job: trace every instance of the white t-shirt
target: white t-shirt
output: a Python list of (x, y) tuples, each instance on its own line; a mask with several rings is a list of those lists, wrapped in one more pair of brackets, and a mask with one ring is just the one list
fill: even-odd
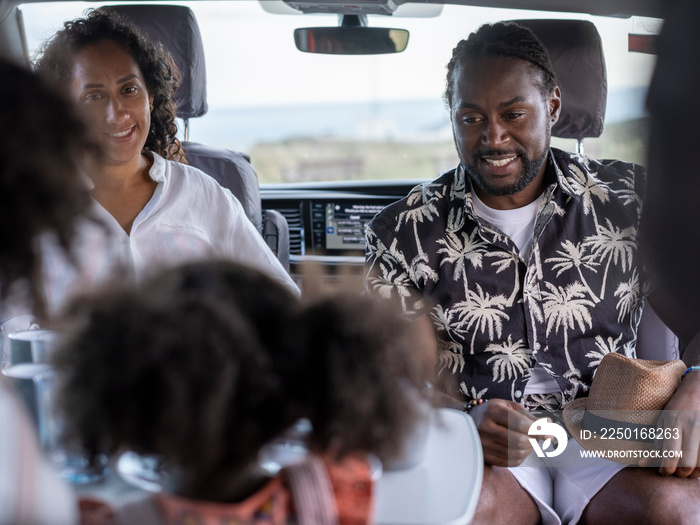
[(531, 253), (535, 221), (540, 204), (543, 197), (542, 195), (537, 199), (531, 203), (520, 208), (505, 210), (494, 209), (487, 206), (479, 199), (475, 192), (472, 192), (472, 205), (475, 214), (495, 226), (513, 240), (519, 251), (523, 259), (527, 261)]
[[(538, 210), (544, 194), (530, 204), (517, 209), (499, 210), (488, 207), (479, 199), (475, 192), (472, 192), (472, 203), (474, 214), (496, 227), (511, 238), (517, 247), (523, 259), (527, 261), (531, 255), (534, 233), (534, 228)], [(556, 382), (537, 361), (533, 369), (532, 375), (525, 388), (524, 394), (537, 394), (557, 392), (561, 390)]]
[(253, 267), (275, 279), (298, 295), (298, 288), (245, 214), (241, 204), (229, 190), (221, 187), (217, 181), (194, 167), (165, 159), (152, 153), (154, 161), (149, 174), (157, 184), (154, 195), (134, 220), (130, 234), (126, 233), (113, 216), (94, 200), (91, 215), (102, 222), (103, 227), (85, 219), (79, 228), (75, 251), (78, 268), (72, 267), (53, 239), (46, 237), (41, 242), (45, 254), (43, 266), (43, 284), (49, 312), (55, 312), (77, 292), (82, 292), (113, 275), (116, 269), (121, 267), (131, 277), (140, 280), (154, 270), (209, 258), (225, 259)]

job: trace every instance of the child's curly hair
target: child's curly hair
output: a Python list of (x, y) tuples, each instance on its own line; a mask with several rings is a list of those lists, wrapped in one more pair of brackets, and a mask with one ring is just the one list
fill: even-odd
[(152, 151), (168, 159), (179, 161), (186, 161), (180, 142), (177, 138), (176, 109), (174, 95), (181, 82), (181, 74), (171, 54), (160, 42), (153, 42), (146, 38), (134, 24), (117, 13), (107, 8), (90, 10), (86, 17), (65, 22), (64, 27), (45, 43), (41, 53), (35, 64), (36, 70), (63, 88), (68, 89), (76, 56), (88, 45), (104, 40), (114, 40), (131, 54), (143, 75), (149, 94), (153, 96), (153, 109), (151, 113), (151, 124), (144, 151)]
[(281, 377), (285, 378), (288, 397), (286, 405), (292, 412), (289, 417), (303, 417), (307, 408), (300, 406), (303, 398), (304, 370), (300, 365), (306, 360), (307, 348), (302, 344), (304, 327), (299, 324), (299, 300), (289, 290), (258, 270), (227, 261), (208, 260), (186, 264), (153, 277), (145, 286), (155, 294), (168, 293), (176, 296), (205, 294), (234, 306), (244, 313), (247, 320), (255, 330), (262, 344), (271, 357), (274, 367)]
[[(263, 341), (270, 336), (260, 331), (261, 319), (256, 319), (255, 309), (246, 309), (216, 293), (209, 285), (157, 286), (168, 281), (186, 283), (204, 266), (190, 266), (168, 272), (137, 290), (112, 291), (74, 305), (71, 311), (77, 322), (55, 359), (64, 376), (60, 402), (68, 424), (92, 456), (106, 450), (112, 452), (126, 448), (142, 453), (158, 454), (181, 473), (178, 490), (192, 498), (215, 499), (221, 494), (221, 479), (235, 476), (254, 461), (260, 448), (292, 425), (298, 416), (299, 403), (289, 396), (289, 380), (280, 373), (275, 358), (283, 348), (272, 348)], [(294, 298), (270, 279), (262, 277), (263, 287), (259, 292), (260, 299), (248, 297), (253, 303), (260, 300), (267, 306), (272, 316), (284, 324), (294, 324), (286, 318), (295, 315)], [(221, 265), (241, 280), (255, 272), (232, 265)], [(210, 267), (216, 277), (209, 282), (223, 283), (225, 277)], [(285, 299), (266, 301), (276, 295)]]
[(70, 311), (76, 323), (55, 361), (65, 375), (61, 404), (68, 422), (91, 455), (125, 447), (140, 453), (159, 454), (183, 474), (178, 490), (189, 497), (207, 499), (223, 498), (219, 480), (233, 478), (254, 462), (261, 447), (283, 433), (300, 417), (308, 417), (314, 427), (308, 439), (311, 450), (339, 458), (352, 453), (374, 453), (387, 459), (401, 452), (401, 443), (419, 413), (414, 402), (425, 378), (418, 365), (409, 322), (369, 297), (333, 296), (304, 306), (279, 283), (253, 269), (227, 262), (200, 262), (168, 270), (144, 283), (139, 289), (107, 293), (75, 304)]
[(314, 451), (329, 452), (339, 458), (355, 452), (368, 452), (377, 454), (381, 459), (392, 459), (402, 452), (403, 438), (410, 432), (421, 412), (415, 402), (423, 396), (425, 379), (412, 336), (413, 325), (378, 299), (353, 295), (340, 295), (318, 300), (306, 307), (302, 317), (308, 336), (310, 359), (307, 383), (310, 400), (312, 431), (308, 442)]

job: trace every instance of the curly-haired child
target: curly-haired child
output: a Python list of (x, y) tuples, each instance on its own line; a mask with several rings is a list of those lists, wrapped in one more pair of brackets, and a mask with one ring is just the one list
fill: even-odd
[[(69, 424), (90, 452), (127, 450), (162, 456), (170, 479), (164, 492), (115, 503), (98, 523), (126, 522), (135, 511), (152, 517), (153, 523), (175, 523), (187, 516), (201, 520), (226, 519), (244, 523), (368, 524), (372, 510), (372, 481), (368, 453), (387, 458), (400, 453), (402, 441), (418, 413), (410, 389), (419, 389), (423, 379), (410, 348), (410, 326), (366, 297), (333, 297), (302, 306), (293, 295), (266, 276), (233, 263), (197, 263), (174, 269), (144, 284), (142, 289), (110, 293), (84, 302), (74, 309), (78, 323), (56, 359), (65, 375), (62, 403)], [(262, 446), (279, 437), (301, 416), (308, 417), (314, 427), (307, 439), (310, 451), (306, 458), (272, 475), (261, 468), (257, 457)]]

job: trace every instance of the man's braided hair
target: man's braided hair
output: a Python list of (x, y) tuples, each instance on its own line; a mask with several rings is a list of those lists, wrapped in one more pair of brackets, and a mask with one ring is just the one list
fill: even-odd
[(459, 42), (453, 50), (453, 55), (447, 66), (446, 88), (443, 97), (447, 106), (451, 108), (453, 93), (453, 81), (454, 73), (457, 67), (470, 59), (482, 57), (513, 57), (528, 61), (542, 71), (541, 86), (544, 96), (548, 94), (556, 87), (556, 77), (547, 50), (531, 30), (527, 28), (512, 22), (500, 22), (481, 26), (476, 32), (470, 34), (468, 38)]

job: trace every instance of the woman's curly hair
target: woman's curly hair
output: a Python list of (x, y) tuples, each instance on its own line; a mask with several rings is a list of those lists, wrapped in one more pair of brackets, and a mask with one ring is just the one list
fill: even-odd
[(181, 74), (172, 56), (160, 42), (153, 42), (146, 38), (134, 24), (117, 13), (107, 8), (98, 8), (88, 12), (87, 16), (63, 23), (64, 27), (46, 42), (35, 65), (37, 71), (46, 76), (63, 88), (68, 89), (76, 56), (88, 45), (104, 40), (111, 40), (119, 44), (131, 54), (144, 77), (149, 95), (153, 96), (153, 110), (151, 114), (151, 124), (144, 151), (152, 151), (168, 159), (184, 162), (185, 158), (180, 142), (177, 138), (176, 107), (174, 95), (181, 82)]
[(39, 291), (38, 277), (40, 256), (37, 240), (38, 235), (44, 232), (53, 232), (64, 249), (68, 250), (73, 235), (76, 221), (89, 207), (90, 197), (82, 175), (82, 163), (91, 155), (99, 155), (99, 145), (90, 135), (85, 124), (73, 111), (69, 102), (47, 86), (31, 71), (0, 58), (0, 112), (0, 129), (6, 130), (0, 143), (0, 248), (0, 303), (7, 294), (11, 283), (28, 278), (33, 293), (36, 311), (41, 312), (43, 303)]
[(484, 24), (475, 32), (470, 34), (468, 38), (460, 41), (454, 49), (451, 59), (447, 66), (446, 88), (443, 97), (446, 106), (451, 108), (453, 95), (453, 79), (456, 68), (470, 58), (485, 57), (513, 57), (528, 61), (539, 69), (542, 75), (541, 82), (541, 88), (543, 95), (549, 95), (556, 85), (556, 75), (546, 48), (530, 29), (513, 22), (499, 22), (492, 24)]

